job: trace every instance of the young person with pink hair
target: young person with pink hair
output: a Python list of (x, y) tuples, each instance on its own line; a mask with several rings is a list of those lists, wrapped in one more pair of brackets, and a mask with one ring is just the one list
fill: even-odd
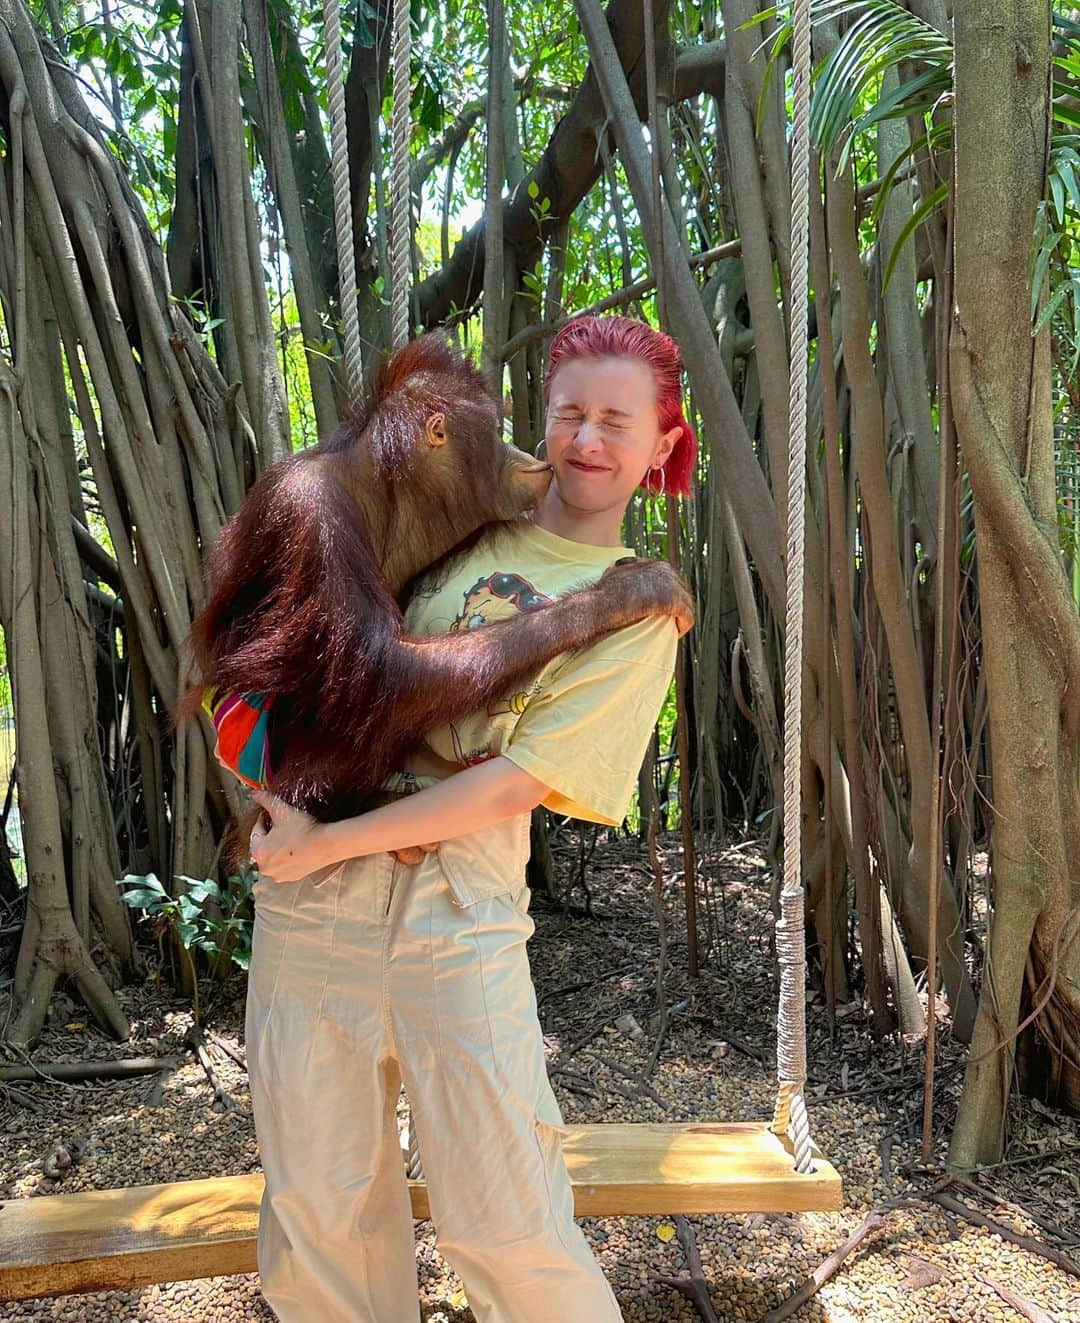
[[(260, 870), (247, 1009), (247, 1055), (256, 1127), (266, 1180), (257, 1247), (263, 1293), (283, 1323), (408, 1323), (419, 1319), (413, 1224), (396, 1119), (399, 1088), (404, 1079), (440, 1252), (461, 1277), (474, 1315), (482, 1323), (614, 1323), (622, 1317), (614, 1295), (573, 1216), (573, 1196), (561, 1147), (563, 1119), (549, 1081), (525, 943), (534, 931), (525, 876), (533, 807), (612, 825), (621, 823), (674, 669), (678, 626), (654, 617), (544, 666), (530, 684), (467, 720), (430, 731), (424, 746), (385, 788), (409, 792), (392, 804), (344, 821), (321, 825), (262, 790), (254, 794), (273, 824), (255, 828), (251, 850)], [(620, 539), (625, 510), (638, 487), (688, 494), (697, 444), (681, 408), (680, 352), (672, 339), (626, 316), (585, 316), (564, 325), (549, 347), (545, 441), (553, 482), (540, 505), (420, 584), (407, 609), (406, 626), (415, 635), (470, 628), (516, 611), (537, 609), (633, 552)], [(418, 864), (402, 864), (395, 851), (433, 841)]]

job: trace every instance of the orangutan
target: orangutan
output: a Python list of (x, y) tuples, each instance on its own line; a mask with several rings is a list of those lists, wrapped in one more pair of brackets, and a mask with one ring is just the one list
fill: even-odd
[(382, 366), (373, 389), (322, 444), (281, 461), (260, 478), (227, 524), (208, 561), (208, 599), (189, 636), (199, 676), (177, 706), (177, 722), (195, 715), (207, 686), (225, 694), (271, 695), (269, 784), (277, 795), (326, 822), (353, 814), (431, 727), (481, 709), (566, 650), (583, 648), (607, 633), (656, 614), (676, 617), (684, 630), (693, 622), (693, 599), (667, 562), (626, 558), (605, 571), (597, 582), (533, 611), (474, 629), (427, 637), (405, 635), (401, 602), (410, 584), (431, 565), (533, 508), (547, 491), (551, 470), (500, 439), (495, 410), (478, 371), (434, 334), (410, 342)]

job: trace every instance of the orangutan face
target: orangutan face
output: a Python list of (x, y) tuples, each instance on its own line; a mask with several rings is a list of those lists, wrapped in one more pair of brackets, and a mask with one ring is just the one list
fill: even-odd
[(494, 410), (485, 398), (457, 411), (452, 416), (443, 411), (429, 415), (424, 431), (429, 456), (424, 464), (424, 483), (428, 497), (441, 496), (444, 509), (453, 510), (456, 529), (463, 537), (481, 524), (512, 519), (537, 506), (546, 493), (553, 474), (549, 463), (537, 460), (499, 437)]

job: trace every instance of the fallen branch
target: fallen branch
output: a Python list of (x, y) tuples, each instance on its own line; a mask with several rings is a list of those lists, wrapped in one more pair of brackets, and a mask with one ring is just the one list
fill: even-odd
[(549, 1081), (560, 1076), (563, 1080), (566, 1088), (576, 1093), (597, 1098), (601, 1097), (599, 1092), (587, 1077), (568, 1068), (556, 1066), (549, 1071)]
[[(982, 1186), (970, 1178), (958, 1172), (952, 1172), (950, 1184), (994, 1205), (993, 1211), (999, 1213), (1003, 1211), (1028, 1220), (1050, 1234), (1056, 1241), (1059, 1247), (1068, 1248), (1080, 1245), (1080, 1237), (1062, 1235), (1058, 1226), (1034, 1211), (1008, 1199), (995, 1189)], [(982, 1167), (975, 1173), (981, 1176), (992, 1168)]]
[[(706, 1045), (712, 1048), (722, 1043), (760, 1064), (765, 1064), (765, 1056), (762, 1051), (748, 1044), (740, 1038), (723, 1030), (721, 1036), (715, 1039), (709, 1040)], [(708, 1017), (701, 1015), (697, 1015), (692, 1018), (709, 1023)]]
[(569, 1060), (603, 1033), (609, 1022), (606, 1017), (594, 1023), (593, 1027), (567, 1048), (560, 1052), (559, 1059)]
[(235, 1107), (235, 1103), (221, 1082), (200, 1029), (194, 1025), (188, 1032), (186, 1039), (192, 1046), (214, 1091), (213, 1106), (225, 1111), (232, 1111)]
[(888, 1215), (871, 1210), (859, 1226), (836, 1251), (823, 1261), (804, 1282), (795, 1293), (780, 1305), (763, 1316), (761, 1323), (779, 1323), (790, 1316), (815, 1295), (820, 1288), (833, 1277), (849, 1255), (869, 1236), (885, 1225)]
[(244, 1052), (233, 1045), (212, 1030), (206, 1029), (205, 1033), (206, 1037), (211, 1043), (228, 1056), (243, 1070), (247, 1070), (246, 1056)]
[(996, 1292), (1001, 1299), (1030, 1321), (1028, 1323), (1057, 1323), (1053, 1316), (1036, 1304), (1018, 1295), (989, 1277), (979, 1273), (975, 1273), (975, 1278)]
[(689, 1276), (658, 1276), (655, 1280), (660, 1284), (666, 1285), (682, 1293), (693, 1302), (704, 1323), (720, 1323), (713, 1308), (694, 1234), (686, 1217), (680, 1216), (675, 1219), (678, 1239), (686, 1258)]
[(930, 1196), (936, 1203), (968, 1221), (989, 1230), (1016, 1245), (1046, 1259), (1073, 1276), (1080, 1277), (1080, 1266), (1068, 1254), (1032, 1237), (1025, 1236), (956, 1199), (942, 1191)]
[(0, 1085), (0, 1096), (20, 1107), (42, 1117), (46, 1114), (46, 1109), (39, 1104), (27, 1093), (11, 1085)]
[(612, 978), (634, 973), (640, 969), (639, 963), (624, 965), (597, 975), (589, 979), (545, 990), (538, 995), (537, 1001), (538, 1009), (551, 999), (573, 992), (590, 989), (599, 984)]
[(622, 1075), (653, 1101), (665, 1112), (669, 1111), (669, 1104), (641, 1077), (640, 1073), (603, 1054), (594, 1051), (594, 1057), (604, 1065)]
[(108, 1078), (120, 1078), (138, 1076), (174, 1068), (183, 1063), (182, 1059), (173, 1057), (140, 1057), (95, 1061), (46, 1063), (41, 1064), (0, 1066), (0, 1083), (43, 1080), (47, 1081), (66, 1082)]

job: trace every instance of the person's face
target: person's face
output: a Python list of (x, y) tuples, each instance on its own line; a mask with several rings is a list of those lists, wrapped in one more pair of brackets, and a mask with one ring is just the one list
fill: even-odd
[(681, 431), (678, 427), (661, 434), (658, 423), (655, 380), (650, 366), (640, 359), (628, 357), (591, 357), (571, 359), (559, 366), (550, 383), (545, 437), (547, 457), (554, 471), (554, 484), (563, 503), (581, 510), (594, 512), (617, 506), (623, 511), (651, 466), (665, 462)]

